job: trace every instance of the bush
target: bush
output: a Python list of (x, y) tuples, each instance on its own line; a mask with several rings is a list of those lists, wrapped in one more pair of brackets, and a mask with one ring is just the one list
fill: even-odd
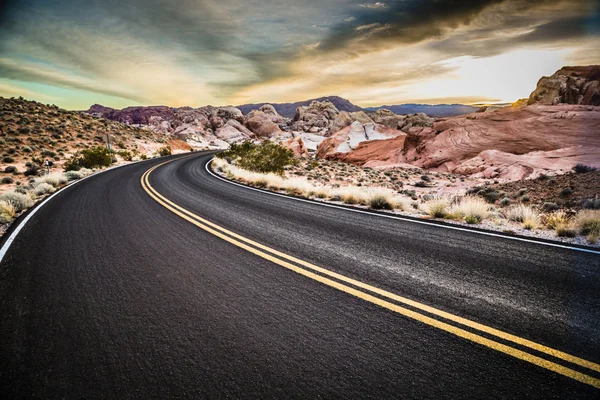
[(130, 151), (123, 150), (116, 153), (124, 159), (122, 160), (128, 161), (132, 161), (133, 157)]
[(16, 173), (18, 172), (18, 168), (15, 166), (7, 166), (4, 170), (5, 173)]
[(392, 204), (388, 201), (386, 197), (382, 195), (375, 195), (370, 199), (369, 204), (371, 208), (376, 209), (381, 209), (390, 210), (393, 208)]
[(35, 183), (37, 184), (42, 183), (46, 183), (53, 186), (54, 187), (58, 187), (62, 184), (63, 184), (67, 183), (68, 179), (67, 178), (64, 174), (60, 173), (51, 173), (53, 174), (46, 175), (35, 179)]
[(50, 184), (42, 182), (42, 183), (37, 184), (33, 190), (33, 193), (38, 196), (43, 195), (47, 193), (51, 193), (55, 191), (55, 187)]
[(7, 156), (3, 158), (3, 162), (6, 163), (13, 163), (14, 161), (13, 157)]
[(505, 207), (510, 205), (511, 204), (511, 200), (507, 197), (505, 197), (500, 200), (499, 205)]
[(14, 179), (11, 177), (4, 177), (1, 179), (1, 183), (4, 184), (10, 184), (14, 183)]
[(111, 166), (113, 159), (111, 152), (104, 147), (97, 147), (83, 150), (77, 153), (69, 160), (64, 165), (64, 171), (77, 171), (83, 168), (88, 168), (88, 169)]
[(546, 202), (542, 205), (541, 209), (546, 212), (554, 211), (559, 209), (559, 207), (556, 203), (550, 202)]
[(544, 224), (547, 228), (552, 229), (557, 229), (557, 227), (561, 225), (565, 225), (569, 222), (569, 218), (567, 214), (563, 211), (558, 211), (547, 215), (544, 220)]
[(66, 177), (68, 181), (78, 180), (83, 178), (83, 174), (81, 172), (77, 171), (68, 171), (65, 173), (65, 177)]
[(424, 211), (431, 216), (435, 218), (444, 218), (448, 215), (447, 210), (449, 206), (449, 200), (443, 197), (439, 197), (433, 199), (426, 202), (423, 206)]
[(0, 195), (0, 201), (4, 201), (10, 204), (14, 207), (15, 211), (18, 212), (26, 209), (34, 205), (32, 198), (28, 194), (24, 194), (14, 191), (10, 191)]
[(585, 173), (592, 172), (597, 170), (595, 167), (589, 166), (582, 164), (577, 164), (573, 169), (575, 173)]
[(25, 176), (37, 176), (41, 168), (38, 164), (32, 163), (27, 163), (30, 165), (28, 165), (26, 170), (24, 173)]
[(573, 191), (570, 187), (566, 187), (560, 192), (560, 196), (562, 197), (566, 197), (572, 194), (573, 192)]
[(170, 146), (166, 146), (159, 149), (158, 150), (158, 155), (161, 156), (167, 156), (172, 154), (172, 150)]
[(216, 155), (220, 158), (231, 158), (242, 168), (250, 171), (264, 173), (275, 173), (283, 176), (286, 166), (292, 165), (295, 161), (293, 151), (284, 147), (269, 141), (265, 141), (258, 145), (250, 141), (246, 141), (240, 144), (232, 144), (229, 149)]
[(570, 224), (564, 223), (560, 223), (555, 227), (556, 235), (559, 237), (564, 237), (571, 238), (575, 237), (577, 233), (575, 229)]
[(473, 215), (469, 215), (464, 218), (464, 219), (467, 224), (477, 224), (481, 223), (481, 219), (479, 216)]
[(581, 235), (588, 236), (596, 236), (596, 237), (600, 235), (600, 210), (583, 210), (578, 213), (575, 218), (574, 223), (575, 226)]
[(9, 222), (14, 218), (15, 214), (15, 209), (13, 205), (6, 201), (1, 200), (3, 201), (0, 201), (0, 223), (4, 224)]

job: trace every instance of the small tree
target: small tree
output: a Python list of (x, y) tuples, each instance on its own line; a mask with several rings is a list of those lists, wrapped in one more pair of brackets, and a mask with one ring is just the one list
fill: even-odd
[(172, 154), (172, 150), (170, 146), (165, 146), (161, 148), (158, 151), (159, 156), (167, 156)]

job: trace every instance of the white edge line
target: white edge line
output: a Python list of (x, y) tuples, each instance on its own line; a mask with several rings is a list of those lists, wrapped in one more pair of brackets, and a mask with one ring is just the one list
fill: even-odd
[(0, 251), (0, 262), (1, 264), (7, 252), (19, 233), (24, 227), (29, 220), (49, 201), (54, 197), (65, 190), (87, 179), (115, 169), (142, 162), (146, 161), (148, 160), (141, 160), (139, 161), (120, 165), (112, 167), (106, 169), (87, 176), (79, 180), (73, 182), (64, 187), (45, 199), (45, 200), (38, 205), (32, 210), (28, 214), (15, 229), (5, 242)]
[(205, 168), (209, 174), (225, 182), (248, 189), (271, 195), (293, 200), (304, 202), (311, 204), (364, 214), (408, 222), (448, 229), (494, 237), (542, 245), (571, 250), (600, 255), (600, 251), (575, 247), (554, 243), (543, 242), (538, 240), (498, 234), (491, 232), (487, 232), (463, 228), (456, 226), (451, 226), (433, 223), (426, 221), (422, 221), (414, 219), (369, 212), (358, 209), (339, 206), (322, 202), (308, 200), (300, 198), (288, 196), (270, 191), (262, 190), (228, 180), (212, 172), (208, 166), (212, 163), (213, 159), (205, 164)]

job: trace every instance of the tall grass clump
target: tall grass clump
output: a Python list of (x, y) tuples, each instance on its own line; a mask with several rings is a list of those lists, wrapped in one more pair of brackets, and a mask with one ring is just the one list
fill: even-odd
[(15, 210), (14, 206), (10, 203), (6, 201), (2, 200), (0, 200), (0, 223), (4, 224), (9, 222), (14, 218), (15, 214)]
[(450, 205), (450, 201), (447, 197), (440, 196), (427, 201), (422, 205), (422, 209), (430, 216), (436, 218), (445, 218), (449, 215), (448, 213), (448, 209)]
[(519, 222), (522, 224), (522, 228), (530, 230), (538, 227), (540, 223), (540, 216), (538, 212), (530, 206), (522, 204), (518, 204), (508, 208), (506, 212), (506, 217), (510, 220), (515, 222)]
[(583, 210), (578, 213), (575, 217), (574, 221), (574, 225), (581, 235), (586, 236), (589, 242), (596, 243), (600, 237), (600, 210)]
[(15, 212), (19, 212), (33, 206), (34, 202), (30, 195), (28, 194), (19, 193), (15, 191), (9, 191), (0, 195), (0, 201), (4, 201), (8, 203), (13, 206)]
[(479, 197), (469, 195), (455, 200), (453, 205), (450, 208), (450, 214), (464, 219), (466, 223), (473, 224), (479, 223), (488, 218), (490, 214), (489, 205), (486, 201)]

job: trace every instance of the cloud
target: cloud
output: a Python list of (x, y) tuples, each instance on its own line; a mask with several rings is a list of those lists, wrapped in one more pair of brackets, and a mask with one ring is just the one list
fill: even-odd
[(389, 7), (384, 3), (382, 2), (377, 2), (375, 3), (367, 3), (361, 4), (358, 6), (362, 8), (373, 9), (385, 9)]

